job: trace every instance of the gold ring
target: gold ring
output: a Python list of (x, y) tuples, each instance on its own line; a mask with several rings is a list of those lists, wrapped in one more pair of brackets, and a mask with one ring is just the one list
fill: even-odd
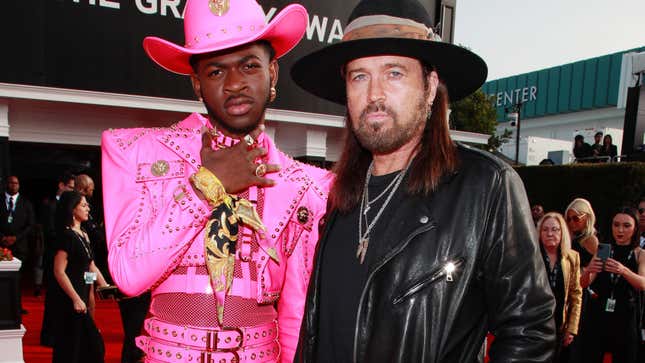
[(244, 136), (244, 140), (248, 146), (252, 146), (253, 145), (255, 141), (254, 141), (253, 137), (248, 134)]
[(267, 169), (265, 164), (260, 164), (256, 167), (255, 171), (255, 175), (258, 177), (263, 177), (266, 173)]

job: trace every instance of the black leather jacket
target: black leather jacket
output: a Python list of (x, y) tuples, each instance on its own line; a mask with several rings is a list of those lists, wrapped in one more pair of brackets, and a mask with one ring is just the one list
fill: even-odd
[[(458, 171), (443, 181), (436, 192), (427, 197), (407, 197), (398, 208), (385, 236), (401, 241), (369, 265), (368, 277), (360, 299), (354, 336), (354, 362), (475, 362), (487, 331), (492, 332), (496, 337), (489, 353), (492, 362), (550, 362), (555, 343), (555, 331), (552, 317), (555, 304), (540, 255), (535, 228), (522, 182), (512, 168), (487, 154), (459, 145), (460, 166)], [(316, 350), (326, 348), (317, 346), (320, 263), (318, 259), (311, 279), (295, 362), (316, 362)], [(456, 267), (450, 274), (446, 271), (448, 261)], [(333, 212), (325, 230), (335, 221)], [(319, 245), (319, 250), (325, 243), (326, 232)]]

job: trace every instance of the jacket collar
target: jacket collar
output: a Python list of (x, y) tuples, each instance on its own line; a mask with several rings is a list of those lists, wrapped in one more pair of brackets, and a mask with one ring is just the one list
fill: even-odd
[[(273, 246), (303, 197), (307, 188), (312, 182), (303, 171), (300, 163), (293, 160), (278, 150), (274, 143), (264, 132), (258, 138), (258, 142), (267, 150), (266, 163), (280, 165), (282, 170), (268, 176), (276, 180), (276, 186), (264, 188), (265, 197), (263, 221), (267, 229), (260, 243), (264, 249)], [(200, 155), (201, 145), (201, 131), (203, 127), (213, 128), (210, 121), (197, 113), (193, 113), (185, 119), (162, 132), (157, 136), (157, 140), (163, 144), (170, 150), (192, 167), (192, 171), (188, 172), (188, 176), (193, 173), (201, 163)], [(264, 246), (265, 240), (270, 246)]]
[(375, 269), (379, 268), (386, 262), (403, 251), (407, 246), (411, 238), (417, 233), (437, 227), (437, 222), (432, 216), (431, 210), (429, 209), (426, 197), (416, 196), (410, 196), (406, 194), (401, 203), (396, 206), (393, 215), (397, 217), (387, 221), (388, 225), (383, 236), (383, 241), (396, 241), (396, 242), (385, 245), (374, 253), (368, 262), (370, 274)]
[(276, 244), (277, 238), (288, 223), (290, 218), (296, 211), (301, 201), (312, 182), (302, 168), (300, 163), (295, 161), (282, 153), (277, 148), (269, 137), (264, 137), (264, 146), (267, 150), (267, 163), (280, 165), (282, 169), (278, 172), (268, 176), (276, 181), (276, 185), (268, 188), (264, 188), (264, 197), (265, 195), (263, 222), (267, 228), (266, 235), (266, 240), (272, 247)]
[[(374, 249), (372, 254), (366, 262), (368, 265), (368, 274), (379, 268), (386, 262), (403, 251), (407, 246), (409, 241), (416, 233), (428, 230), (437, 227), (437, 223), (428, 207), (427, 197), (413, 197), (405, 196), (403, 202), (396, 207), (394, 214), (396, 218), (389, 221), (384, 220), (380, 223), (388, 223), (388, 227), (383, 237), (383, 241), (396, 241), (395, 243), (385, 244), (379, 249)], [(322, 251), (328, 239), (329, 230), (338, 216), (338, 211), (333, 211), (328, 217), (325, 224), (323, 236), (317, 249), (318, 251)], [(316, 257), (316, 263), (318, 269), (320, 266), (320, 258)]]
[(8, 202), (10, 198), (13, 198), (14, 208), (15, 209), (18, 202), (21, 198), (20, 197), (20, 193), (16, 193), (16, 194), (12, 196), (10, 195), (5, 191), (4, 194), (4, 200), (5, 206), (6, 208), (8, 206)]
[[(202, 127), (211, 128), (213, 127), (209, 119), (197, 113), (193, 113), (183, 120), (167, 129), (156, 137), (158, 140), (176, 154), (195, 168), (201, 161), (199, 153), (201, 148), (201, 139)], [(282, 160), (284, 156), (275, 146), (272, 140), (263, 132), (258, 138), (259, 143), (268, 150), (267, 157), (267, 163), (279, 164), (282, 165)]]
[(211, 127), (209, 120), (195, 112), (180, 122), (162, 131), (156, 138), (160, 142), (182, 159), (196, 171), (199, 164), (201, 164), (200, 153), (201, 147), (202, 127)]

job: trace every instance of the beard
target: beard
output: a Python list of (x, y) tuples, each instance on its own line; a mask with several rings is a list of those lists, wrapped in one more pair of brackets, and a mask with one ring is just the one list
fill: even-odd
[(270, 103), (270, 94), (267, 94), (263, 107), (262, 111), (257, 119), (253, 122), (246, 126), (242, 127), (235, 127), (228, 124), (224, 121), (225, 117), (219, 114), (208, 105), (202, 91), (200, 89), (200, 94), (203, 100), (202, 102), (206, 109), (210, 119), (218, 124), (217, 126), (225, 130), (228, 134), (235, 135), (244, 135), (248, 134), (254, 130), (259, 126), (262, 121), (264, 113), (266, 109)]
[[(428, 106), (425, 101), (427, 96), (425, 91), (423, 96), (419, 98), (415, 109), (411, 111), (409, 116), (411, 120), (407, 122), (401, 122), (398, 114), (392, 109), (382, 102), (369, 104), (360, 114), (358, 126), (354, 128), (354, 122), (350, 119), (350, 123), (354, 135), (362, 146), (373, 154), (387, 154), (395, 151), (407, 143), (419, 130), (424, 128), (429, 115), (429, 111)], [(393, 119), (391, 129), (386, 130), (382, 124), (374, 124), (370, 125), (366, 121), (367, 114), (373, 112), (384, 112)]]

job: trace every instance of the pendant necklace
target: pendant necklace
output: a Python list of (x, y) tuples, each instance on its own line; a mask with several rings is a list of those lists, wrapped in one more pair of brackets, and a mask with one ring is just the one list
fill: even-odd
[(75, 230), (71, 228), (69, 229), (74, 233), (81, 243), (88, 258), (92, 259), (89, 242), (82, 233), (82, 230), (81, 233), (80, 233)]
[(395, 184), (397, 184), (398, 180), (403, 177), (403, 173), (399, 172), (396, 177), (392, 179), (392, 180), (388, 185), (378, 196), (371, 200), (370, 200), (369, 196), (369, 192), (367, 188), (364, 189), (366, 204), (364, 210), (362, 210), (364, 216), (367, 218), (367, 214), (369, 210), (370, 210), (372, 205), (382, 198)]
[[(360, 264), (363, 264), (369, 244), (369, 234), (398, 189), (412, 161), (411, 159), (405, 169), (401, 170), (391, 183), (386, 187), (385, 191), (380, 194), (373, 200), (369, 202), (368, 195), (368, 186), (373, 168), (373, 161), (371, 162), (366, 174), (363, 193), (361, 200), (359, 219), (359, 238), (356, 256)], [(391, 188), (387, 197), (382, 206), (381, 206), (373, 220), (370, 223), (367, 218), (367, 214), (372, 204), (382, 197), (386, 193), (384, 192)], [(365, 220), (366, 230), (363, 232), (363, 217)]]

